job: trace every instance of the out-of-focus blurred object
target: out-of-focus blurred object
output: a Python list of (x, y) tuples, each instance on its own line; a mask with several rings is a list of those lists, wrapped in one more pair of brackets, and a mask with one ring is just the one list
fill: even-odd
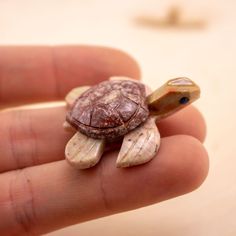
[(135, 22), (139, 25), (144, 26), (155, 28), (172, 28), (191, 29), (201, 29), (205, 27), (206, 25), (206, 20), (204, 19), (200, 19), (192, 17), (190, 18), (185, 17), (184, 11), (179, 7), (177, 6), (171, 6), (168, 10), (167, 14), (164, 18), (156, 16), (148, 15), (139, 16), (135, 18)]

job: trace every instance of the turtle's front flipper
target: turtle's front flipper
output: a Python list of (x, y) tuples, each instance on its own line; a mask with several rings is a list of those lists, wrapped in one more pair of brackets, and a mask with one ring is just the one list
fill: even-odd
[(86, 136), (78, 132), (70, 139), (66, 146), (65, 153), (65, 154), (67, 161), (73, 166), (78, 169), (84, 169), (89, 168), (97, 164), (99, 161), (103, 153), (105, 144), (105, 141), (101, 139), (94, 139)]
[(147, 121), (142, 125), (129, 133), (125, 135), (120, 152), (119, 153), (116, 164), (117, 167), (128, 167), (137, 165), (145, 163), (151, 160), (156, 154), (159, 148), (160, 144), (160, 135), (155, 122), (155, 117), (149, 117)]

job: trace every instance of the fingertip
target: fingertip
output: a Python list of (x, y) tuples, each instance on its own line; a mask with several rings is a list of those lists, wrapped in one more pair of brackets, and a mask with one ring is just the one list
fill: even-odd
[(206, 123), (204, 118), (202, 114), (198, 109), (193, 106), (188, 106), (188, 107), (163, 120), (158, 123), (158, 127), (163, 137), (167, 137), (169, 136), (181, 134), (188, 135), (194, 137), (203, 143), (206, 137), (207, 128), (206, 127)]
[[(190, 192), (200, 187), (206, 178), (208, 173), (209, 166), (208, 155), (206, 150), (200, 141), (192, 136), (184, 135), (178, 135), (170, 137), (164, 138), (162, 145), (165, 153), (168, 146), (169, 146), (170, 153), (171, 157), (161, 160), (166, 163), (162, 164), (168, 168), (169, 175), (166, 175), (167, 179), (166, 186), (171, 187), (170, 196), (171, 197), (182, 195)], [(162, 151), (161, 149), (160, 149), (160, 156)], [(166, 154), (163, 153), (163, 155), (168, 155)]]
[(209, 170), (209, 159), (208, 154), (205, 148), (202, 144), (198, 139), (191, 136), (187, 136), (186, 139), (190, 143), (189, 148), (189, 154), (193, 153), (192, 154), (191, 161), (194, 157), (194, 161), (190, 162), (189, 165), (189, 170), (187, 178), (189, 183), (189, 187), (188, 192), (190, 192), (200, 187), (206, 178), (208, 174)]
[(206, 138), (207, 130), (206, 122), (205, 119), (203, 115), (195, 106), (191, 106), (187, 111), (190, 117), (190, 122), (189, 126), (191, 131), (190, 133), (192, 137), (194, 137), (200, 141), (201, 143), (205, 143), (204, 142)]
[(205, 119), (203, 115), (199, 110), (195, 108), (196, 116), (200, 117), (198, 118), (200, 122), (199, 121), (200, 126), (199, 130), (200, 130), (198, 138), (198, 140), (202, 142), (203, 144), (205, 140), (207, 135), (207, 127)]
[(105, 47), (96, 47), (96, 51), (106, 54), (106, 59), (110, 66), (111, 71), (110, 75), (124, 75), (133, 79), (138, 79), (138, 81), (141, 77), (141, 71), (137, 61), (135, 60), (133, 56), (122, 50), (113, 48)]
[(57, 46), (59, 47), (52, 48), (54, 56), (54, 62), (56, 69), (55, 68), (58, 83), (59, 93), (60, 96), (63, 96), (73, 88), (78, 86), (85, 85), (93, 85), (108, 79), (112, 76), (123, 76), (130, 77), (136, 79), (140, 79), (140, 69), (137, 62), (128, 54), (120, 50), (107, 47), (87, 46)]

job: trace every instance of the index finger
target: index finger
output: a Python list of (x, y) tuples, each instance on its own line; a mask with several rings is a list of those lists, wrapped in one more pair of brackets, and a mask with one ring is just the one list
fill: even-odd
[(57, 100), (63, 98), (68, 91), (77, 86), (84, 85), (93, 85), (114, 75), (120, 75), (127, 76), (138, 79), (140, 75), (139, 67), (133, 59), (125, 53), (114, 49), (102, 47), (76, 46), (63, 46), (51, 47), (47, 46), (33, 47), (29, 46), (27, 47), (0, 47), (0, 105), (12, 103), (38, 102), (53, 100)]

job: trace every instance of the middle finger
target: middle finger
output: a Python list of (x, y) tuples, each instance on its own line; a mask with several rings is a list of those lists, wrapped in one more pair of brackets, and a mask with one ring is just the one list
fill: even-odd
[[(0, 132), (1, 136), (0, 145), (0, 172), (2, 172), (32, 166), (64, 159), (64, 150), (66, 144), (72, 135), (72, 133), (65, 131), (62, 126), (65, 119), (66, 111), (65, 105), (61, 107), (27, 110), (15, 110), (0, 113)], [(205, 135), (205, 125), (202, 117), (195, 107), (190, 106), (157, 124), (162, 137), (170, 136), (178, 134), (184, 134), (193, 136), (202, 141)]]

